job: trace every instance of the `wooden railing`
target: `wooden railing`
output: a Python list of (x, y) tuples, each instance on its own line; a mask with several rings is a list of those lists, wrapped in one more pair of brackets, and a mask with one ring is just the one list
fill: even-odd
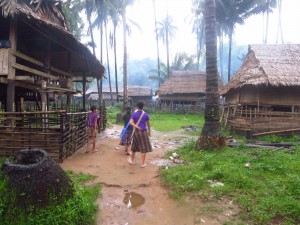
[(85, 121), (87, 116), (87, 112), (73, 113), (67, 113), (64, 111), (49, 111), (47, 112), (28, 112), (0, 113), (0, 156), (13, 156), (15, 152), (21, 149), (33, 149), (37, 148), (45, 150), (53, 158), (58, 161), (63, 161), (63, 159), (73, 154), (84, 145), (87, 141)]

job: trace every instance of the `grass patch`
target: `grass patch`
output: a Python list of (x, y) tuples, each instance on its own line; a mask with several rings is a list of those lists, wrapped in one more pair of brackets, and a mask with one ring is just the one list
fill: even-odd
[[(183, 147), (175, 151), (188, 163), (182, 166), (172, 167), (167, 170), (163, 169), (160, 170), (162, 179), (165, 184), (171, 188), (173, 193), (194, 193), (201, 192), (203, 196), (214, 196), (214, 198), (227, 197), (233, 200), (242, 207), (243, 211), (242, 217), (246, 220), (253, 220), (257, 224), (268, 224), (273, 220), (281, 220), (283, 224), (300, 224), (300, 152), (298, 149), (295, 154), (288, 153), (281, 151), (270, 151), (259, 149), (250, 149), (242, 147), (237, 150), (228, 148), (222, 150), (210, 151), (194, 151), (195, 142), (191, 140)], [(212, 187), (211, 182), (221, 182), (225, 186)], [(245, 163), (250, 163), (250, 168), (244, 167)]]
[[(150, 116), (150, 120), (152, 128), (153, 127), (158, 131), (174, 131), (182, 129), (183, 126), (188, 126), (192, 125), (198, 127), (199, 130), (201, 130), (204, 123), (204, 116), (200, 114), (196, 113), (192, 114), (181, 114), (167, 113), (149, 112), (145, 110)], [(117, 116), (118, 113), (122, 113), (122, 108), (123, 104), (119, 103), (112, 107), (111, 106), (107, 107), (107, 116), (108, 122), (115, 124), (116, 124), (116, 120)], [(191, 135), (199, 135), (200, 131), (196, 131), (194, 132), (190, 132)], [(119, 124), (119, 125), (123, 125), (123, 121), (122, 120)]]
[[(204, 119), (203, 115), (197, 114), (181, 114), (161, 113), (152, 113), (150, 114), (151, 122), (151, 126), (153, 126), (156, 130), (161, 131), (174, 131), (182, 129), (183, 126), (187, 126), (192, 125), (197, 127), (201, 130), (202, 127), (204, 123)], [(198, 130), (198, 135), (200, 132), (200, 131), (199, 132)]]
[[(40, 224), (55, 225), (59, 224), (74, 225), (88, 225), (95, 224), (95, 217), (99, 207), (95, 204), (95, 200), (99, 197), (101, 187), (99, 185), (89, 186), (85, 186), (85, 183), (95, 178), (91, 175), (79, 174), (75, 174), (69, 171), (67, 172), (75, 187), (75, 194), (61, 205), (51, 205), (44, 209), (32, 209), (28, 212), (25, 213), (20, 209), (13, 205), (11, 200), (5, 194), (7, 190), (6, 179), (4, 175), (0, 172), (0, 220), (2, 225), (33, 225)], [(4, 161), (0, 158), (0, 165)]]

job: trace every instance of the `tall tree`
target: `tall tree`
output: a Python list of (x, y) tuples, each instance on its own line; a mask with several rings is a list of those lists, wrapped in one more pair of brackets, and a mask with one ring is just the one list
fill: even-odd
[(174, 70), (181, 71), (186, 71), (197, 70), (197, 66), (195, 62), (195, 55), (188, 55), (187, 53), (183, 52), (179, 53), (176, 53), (171, 67), (173, 71)]
[(228, 32), (229, 39), (228, 66), (228, 81), (230, 80), (231, 66), (231, 60), (232, 40), (234, 31), (236, 24), (244, 24), (245, 19), (253, 15), (261, 13), (265, 10), (261, 3), (262, 0), (238, 0), (240, 1), (232, 0), (216, 0), (216, 18), (221, 27), (224, 26)]
[[(93, 31), (94, 25), (92, 22), (92, 16), (93, 12), (98, 12), (97, 9), (101, 3), (98, 3), (93, 0), (85, 0), (86, 8), (86, 14), (89, 26), (89, 31), (91, 38), (91, 44), (90, 44), (93, 50), (93, 54), (96, 55), (95, 47), (96, 47), (94, 39)], [(102, 103), (102, 79), (98, 78), (97, 79), (98, 98), (98, 105), (101, 105)], [(102, 17), (98, 14), (96, 18), (96, 22), (98, 22), (99, 18), (101, 18)], [(102, 54), (101, 55), (101, 59), (100, 60), (102, 64)], [(102, 48), (101, 51), (102, 52)], [(85, 86), (84, 88), (86, 88)]]
[(269, 15), (272, 11), (272, 8), (276, 8), (277, 4), (277, 0), (258, 0), (258, 4), (259, 4), (261, 9), (264, 15), (265, 13), (267, 14), (266, 17), (267, 17), (266, 19), (265, 30), (263, 40), (263, 44), (267, 44), (268, 42), (269, 24)]
[(127, 34), (128, 30), (127, 23), (126, 10), (127, 6), (128, 6), (134, 3), (134, 0), (121, 0), (122, 4), (121, 3), (122, 9), (122, 14), (123, 32), (123, 91), (124, 105), (123, 103), (124, 108), (125, 108), (128, 102), (127, 82)]
[(215, 0), (205, 0), (205, 24), (206, 46), (206, 90), (205, 113), (205, 122), (200, 136), (197, 142), (196, 147), (197, 150), (210, 150), (222, 147), (226, 145), (225, 137), (222, 134), (221, 129), (221, 125), (219, 121), (220, 116), (219, 113), (219, 104), (218, 81), (217, 56), (217, 44), (216, 21), (216, 9)]
[(204, 41), (204, 20), (203, 16), (204, 6), (204, 1), (202, 0), (193, 0), (192, 5), (192, 10), (191, 8), (192, 14), (192, 32), (196, 34), (197, 40), (197, 47), (196, 51), (197, 55), (197, 69), (200, 69), (200, 59), (203, 52), (202, 45), (203, 47)]
[(70, 30), (75, 37), (80, 40), (84, 35), (83, 33), (84, 31), (84, 23), (82, 18), (78, 16), (78, 13), (84, 10), (84, 3), (80, 0), (67, 0), (62, 2), (62, 8), (66, 18), (69, 25)]
[(281, 19), (281, 14), (282, 4), (282, 0), (278, 0), (278, 21), (277, 34), (276, 43), (278, 43), (278, 39), (279, 33), (281, 38), (281, 42), (282, 44), (284, 43), (283, 38), (282, 28)]
[(109, 14), (111, 18), (113, 24), (113, 28), (112, 41), (114, 52), (114, 63), (115, 81), (116, 92), (117, 98), (117, 102), (119, 102), (118, 77), (118, 69), (117, 64), (118, 66), (117, 59), (117, 32), (116, 32), (118, 25), (120, 21), (119, 17), (121, 14), (121, 2), (118, 0), (113, 0), (112, 2), (112, 6), (110, 9)]
[(169, 77), (171, 73), (170, 68), (169, 56), (170, 52), (169, 46), (170, 42), (175, 35), (175, 32), (177, 28), (173, 25), (173, 21), (172, 17), (168, 16), (166, 18), (159, 22), (158, 23), (157, 29), (158, 35), (163, 41), (163, 42), (166, 46), (167, 64), (167, 73)]
[(155, 27), (156, 44), (157, 48), (157, 71), (158, 83), (158, 87), (159, 87), (161, 83), (160, 74), (160, 63), (159, 48), (158, 35), (157, 24), (156, 9), (156, 5), (155, 0), (153, 0), (154, 17)]
[(128, 100), (127, 83), (127, 33), (126, 35), (127, 31), (126, 23), (127, 25), (126, 14), (126, 0), (122, 0), (122, 14), (123, 32), (123, 109), (124, 107), (124, 110), (127, 105)]

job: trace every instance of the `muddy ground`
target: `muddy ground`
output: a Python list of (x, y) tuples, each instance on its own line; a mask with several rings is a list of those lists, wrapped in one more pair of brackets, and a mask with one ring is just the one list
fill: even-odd
[(151, 139), (154, 152), (148, 153), (146, 159), (147, 167), (143, 168), (140, 167), (140, 156), (138, 153), (136, 160), (137, 164), (133, 165), (128, 164), (126, 156), (122, 146), (119, 145), (119, 135), (122, 127), (117, 125), (113, 125), (98, 136), (96, 148), (99, 152), (91, 153), (85, 153), (85, 149), (82, 149), (73, 156), (65, 160), (61, 165), (64, 169), (91, 174), (97, 177), (93, 182), (102, 184), (102, 196), (96, 201), (99, 205), (100, 209), (97, 215), (97, 224), (106, 225), (187, 225), (201, 224), (214, 225), (222, 224), (226, 221), (234, 221), (239, 212), (238, 207), (231, 203), (232, 201), (225, 199), (214, 201), (202, 200), (198, 194), (194, 194), (190, 196), (184, 201), (179, 202), (169, 197), (170, 190), (163, 186), (160, 179), (158, 171), (160, 166), (167, 167), (171, 160), (162, 158), (166, 152), (170, 151), (174, 152), (177, 147), (183, 144), (185, 140), (192, 138), (185, 130), (169, 133), (164, 133), (153, 131)]

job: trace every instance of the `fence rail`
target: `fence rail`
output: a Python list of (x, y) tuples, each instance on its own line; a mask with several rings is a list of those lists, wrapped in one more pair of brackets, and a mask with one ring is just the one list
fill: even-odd
[(16, 112), (10, 113), (6, 112), (0, 113), (0, 156), (13, 156), (15, 152), (21, 149), (32, 149), (37, 148), (45, 150), (55, 160), (60, 161), (73, 154), (84, 145), (87, 141), (85, 121), (88, 113), (87, 112), (73, 113), (67, 113), (64, 111), (48, 111), (46, 112)]

